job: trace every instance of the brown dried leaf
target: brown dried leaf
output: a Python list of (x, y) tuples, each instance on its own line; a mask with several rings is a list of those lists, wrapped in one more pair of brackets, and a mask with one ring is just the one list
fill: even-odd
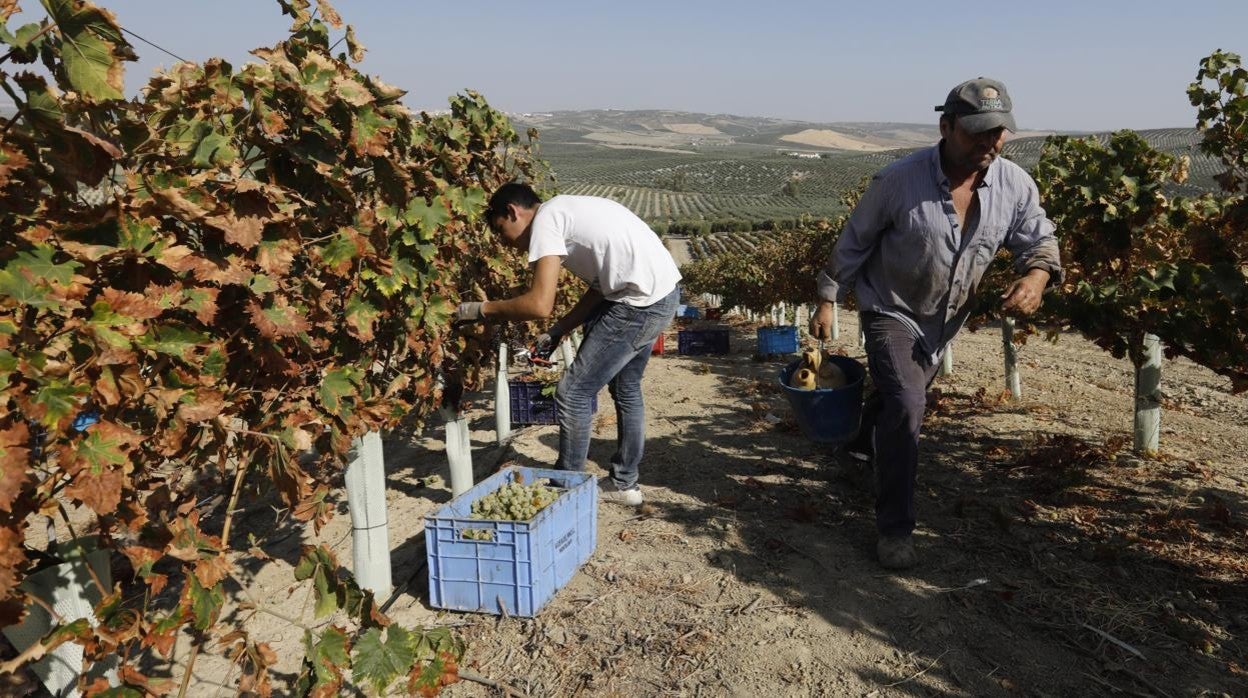
[(221, 554), (197, 561), (194, 570), (194, 574), (206, 589), (214, 586), (228, 576), (231, 566), (225, 555)]
[(19, 582), (17, 578), (19, 569), (24, 566), (27, 559), (25, 555), (22, 535), (15, 527), (0, 527), (0, 599), (7, 598)]
[[(209, 389), (201, 389), (193, 392), (193, 402), (180, 401), (177, 412), (179, 418), (189, 422), (204, 422), (215, 418), (224, 412), (226, 404), (224, 396), (220, 391)], [(214, 585), (205, 583), (205, 587)]]
[(12, 513), (12, 505), (20, 493), (30, 476), (29, 463), (29, 446), (30, 434), (26, 424), (19, 421), (0, 432), (0, 510)]
[(253, 323), (264, 337), (271, 338), (294, 336), (309, 330), (310, 326), (302, 311), (290, 305), (285, 296), (275, 296), (268, 307), (263, 307), (257, 302), (253, 300), (248, 305), (248, 312)]
[(127, 317), (139, 320), (147, 320), (156, 318), (163, 312), (163, 308), (153, 300), (153, 296), (138, 293), (126, 292), (110, 287), (103, 290), (102, 299), (108, 303), (114, 311)]
[(0, 143), (0, 187), (4, 187), (8, 182), (13, 173), (30, 165), (30, 160), (21, 152), (15, 147), (6, 143)]
[(336, 29), (342, 27), (343, 21), (339, 14), (327, 0), (317, 0), (317, 5), (321, 15), (332, 27)]
[(108, 468), (95, 471), (91, 468), (82, 468), (74, 477), (72, 483), (64, 489), (66, 495), (81, 502), (100, 515), (110, 514), (115, 511), (121, 498), (122, 490), (126, 483), (126, 477), (119, 468)]
[(227, 242), (237, 245), (249, 250), (255, 247), (261, 241), (267, 218), (257, 215), (240, 215), (232, 212), (221, 215), (208, 217), (204, 220), (210, 225), (222, 231)]
[(255, 256), (257, 262), (265, 273), (277, 276), (284, 276), (288, 274), (296, 254), (299, 250), (298, 244), (290, 240), (283, 240), (272, 243), (263, 243)]
[(198, 259), (190, 247), (175, 245), (162, 250), (156, 259), (160, 264), (176, 272), (184, 272), (195, 268), (198, 263)]

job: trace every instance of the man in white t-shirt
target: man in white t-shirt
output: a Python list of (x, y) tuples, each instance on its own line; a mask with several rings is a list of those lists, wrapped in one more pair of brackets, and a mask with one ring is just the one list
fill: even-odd
[(668, 250), (647, 224), (622, 205), (605, 198), (582, 196), (557, 196), (544, 203), (528, 185), (514, 182), (501, 186), (490, 199), (486, 220), (505, 245), (526, 251), (535, 276), (526, 293), (507, 300), (462, 303), (457, 310), (456, 321), (545, 320), (552, 316), (560, 270), (564, 265), (591, 287), (572, 309), (535, 340), (539, 350), (549, 350), (563, 336), (584, 324), (586, 334), (573, 363), (566, 371), (555, 393), (560, 429), (559, 469), (583, 471), (588, 452), (592, 425), (591, 400), (605, 386), (609, 387), (617, 412), (617, 453), (611, 458), (610, 479), (602, 484), (603, 498), (635, 506), (644, 500), (637, 483), (644, 447), (645, 427), (641, 380), (657, 336), (673, 319), (679, 296), (677, 285), (682, 277)]

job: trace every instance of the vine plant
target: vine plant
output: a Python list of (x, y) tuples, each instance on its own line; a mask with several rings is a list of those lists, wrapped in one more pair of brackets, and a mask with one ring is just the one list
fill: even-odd
[[(315, 627), (249, 595), (244, 568), (265, 561), (264, 540), (233, 526), (243, 498), (274, 492), (292, 519), (319, 530), (333, 514), (331, 495), (354, 437), (428, 415), (448, 399), (443, 385), (474, 387), (488, 368), (487, 336), (453, 331), (449, 318), (460, 297), (500, 296), (516, 285), (523, 260), (501, 254), (480, 219), (487, 193), (506, 179), (539, 176), (529, 143), (476, 92), (454, 97), (443, 115), (413, 114), (400, 103), (405, 92), (356, 70), (365, 49), (327, 0), (277, 0), (292, 22), (288, 36), (239, 69), (220, 59), (178, 64), (151, 79), (138, 99), (123, 95), (124, 64), (136, 57), (112, 13), (86, 0), (41, 0), (47, 18), (20, 27), (7, 26), (19, 9), (17, 0), (0, 0), (0, 85), (18, 110), (0, 121), (0, 624), (15, 623), (32, 599), (19, 585), (28, 574), (52, 561), (27, 538), (41, 515), (86, 521), (113, 557), (118, 585), (102, 589), (94, 620), (59, 624), (49, 636), (0, 668), (10, 672), (66, 641), (82, 644), (88, 663), (118, 657), (120, 687), (82, 681), (89, 696), (185, 693), (197, 655), (214, 651), (228, 660), (243, 691), (269, 695), (277, 657), (268, 642), (249, 631), (247, 620), (258, 613), (282, 617), (304, 629), (306, 657), (289, 693), (331, 695), (347, 680), (381, 693), (405, 675), (409, 691), (431, 694), (455, 678), (464, 645), (444, 629), (406, 629), (391, 623), (322, 545), (304, 547), (293, 576), (312, 590), (314, 616), (335, 622)], [(174, 665), (172, 650), (181, 632), (192, 637), (191, 657)], [(315, 450), (314, 463), (295, 456)]]

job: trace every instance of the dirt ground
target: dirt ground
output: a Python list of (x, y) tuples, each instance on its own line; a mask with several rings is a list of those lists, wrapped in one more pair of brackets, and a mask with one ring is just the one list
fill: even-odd
[[(1004, 400), (1000, 335), (990, 328), (958, 337), (953, 374), (937, 379), (924, 435), (919, 492), (918, 569), (889, 575), (876, 565), (869, 475), (864, 467), (800, 437), (774, 381), (782, 362), (755, 360), (752, 327), (738, 323), (728, 357), (654, 357), (645, 379), (649, 432), (641, 481), (649, 506), (641, 512), (609, 503), (601, 506), (597, 551), (535, 620), (440, 612), (428, 608), (422, 517), (451, 498), (445, 486), (421, 486), (422, 478), (445, 470), (438, 430), (386, 441), (396, 594), (388, 613), (405, 625), (454, 625), (471, 644), (464, 668), (507, 689), (466, 681), (447, 690), (450, 696), (526, 695), (530, 696), (989, 695), (1244, 695), (1248, 688), (1248, 559), (1244, 525), (1248, 522), (1248, 398), (1230, 395), (1228, 382), (1186, 361), (1166, 362), (1162, 454), (1139, 459), (1121, 448), (1131, 429), (1131, 368), (1074, 335), (1053, 344), (1034, 338), (1021, 351), (1023, 398)], [(556, 427), (523, 427), (506, 450), (495, 447), (491, 401), (481, 396), (470, 415), (479, 478), (504, 462), (549, 467), (557, 453)], [(595, 474), (614, 452), (614, 411), (604, 391), (590, 456)], [(349, 521), (341, 515), (321, 536), (335, 544), (341, 564), (351, 567)], [(276, 647), (285, 670), (298, 671), (300, 632), (289, 629)], [(290, 580), (281, 563), (256, 571), (262, 594), (274, 594)], [(843, 314), (843, 339), (857, 337), (855, 317)], [(861, 355), (851, 338), (836, 344), (852, 357)]]
[[(450, 696), (918, 696), (1247, 695), (1248, 675), (1248, 397), (1229, 394), (1229, 382), (1185, 361), (1165, 362), (1162, 452), (1146, 459), (1129, 454), (1133, 376), (1129, 366), (1074, 335), (1053, 344), (1034, 338), (1021, 349), (1023, 399), (1003, 399), (1001, 339), (995, 328), (961, 334), (954, 347), (954, 372), (935, 383), (922, 445), (916, 538), (921, 565), (905, 574), (889, 574), (875, 564), (870, 478), (866, 468), (799, 435), (774, 380), (784, 361), (755, 359), (753, 327), (733, 320), (732, 354), (723, 357), (654, 356), (645, 378), (649, 438), (640, 481), (649, 504), (641, 511), (605, 503), (601, 505), (597, 551), (534, 620), (430, 610), (421, 517), (450, 500), (448, 485), (424, 480), (446, 471), (439, 427), (386, 439), (394, 593), (387, 613), (403, 625), (453, 625), (470, 643), (463, 668), (504, 688), (464, 681), (447, 690)], [(305, 592), (293, 593), (290, 568), (304, 539), (265, 503), (253, 503), (239, 519), (236, 530), (270, 533), (264, 548), (275, 560), (247, 572), (251, 596), (311, 619)], [(556, 427), (522, 427), (506, 449), (494, 445), (492, 398), (479, 394), (470, 413), (477, 479), (506, 463), (549, 467), (556, 457)], [(293, 679), (303, 655), (303, 630), (264, 616), (250, 623), (253, 637), (273, 642), (280, 682)], [(190, 695), (230, 695), (238, 679), (223, 661), (201, 655)], [(614, 410), (604, 390), (591, 451), (591, 471), (600, 475), (614, 448)], [(350, 529), (343, 492), (339, 514), (321, 534), (347, 570), (352, 567)], [(841, 350), (860, 359), (855, 315), (843, 312)], [(185, 640), (175, 650), (181, 659), (190, 651)]]
[[(786, 403), (772, 386), (781, 362), (755, 362), (750, 327), (737, 326), (732, 356), (654, 358), (646, 377), (649, 436), (642, 477), (648, 513), (604, 503), (600, 513), (598, 550), (587, 565), (534, 621), (431, 612), (423, 606), (423, 576), (390, 611), (406, 623), (456, 622), (471, 644), (471, 670), (532, 696), (864, 695), (1243, 695), (1248, 689), (1248, 605), (1245, 545), (1248, 493), (1248, 399), (1229, 395), (1227, 382), (1185, 361), (1166, 363), (1162, 455), (1142, 460), (1116, 448), (1131, 429), (1131, 367), (1072, 335), (1052, 344), (1034, 339), (1021, 350), (1024, 393), (1020, 402), (1004, 401), (999, 332), (985, 329), (957, 340), (954, 373), (938, 380), (923, 445), (917, 538), (922, 565), (908, 574), (887, 574), (873, 562), (873, 520), (866, 469), (794, 434)], [(556, 458), (556, 429), (538, 426), (518, 433), (509, 462), (545, 466)], [(590, 460), (604, 464), (613, 452), (614, 424), (610, 400), (604, 400)], [(452, 688), (452, 697), (501, 694), (474, 683)], [(487, 442), (492, 435), (484, 409), (473, 437)], [(845, 314), (845, 337), (856, 337), (854, 317)], [(859, 354), (852, 342), (839, 345), (851, 355)]]

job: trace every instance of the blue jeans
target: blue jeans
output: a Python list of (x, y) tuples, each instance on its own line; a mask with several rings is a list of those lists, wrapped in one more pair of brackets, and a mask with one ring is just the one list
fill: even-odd
[(627, 489), (637, 485), (645, 438), (645, 419), (641, 380), (657, 336), (673, 319), (679, 296), (679, 290), (673, 290), (668, 296), (648, 307), (636, 307), (609, 301), (599, 305), (585, 324), (585, 336), (575, 359), (560, 381), (555, 394), (560, 430), (557, 469), (583, 471), (589, 450), (592, 428), (591, 400), (605, 385), (609, 387), (617, 411), (617, 450), (610, 463), (610, 475), (618, 488)]

